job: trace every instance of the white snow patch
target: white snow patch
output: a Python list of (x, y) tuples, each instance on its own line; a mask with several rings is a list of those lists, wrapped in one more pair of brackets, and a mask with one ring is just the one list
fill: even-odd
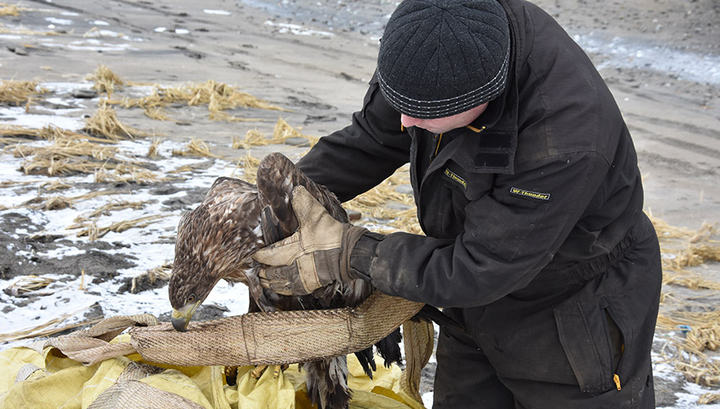
[(228, 16), (232, 15), (232, 13), (228, 11), (222, 10), (204, 9), (203, 12), (207, 14), (218, 15)]
[(307, 36), (313, 35), (320, 36), (334, 36), (334, 34), (329, 32), (324, 31), (320, 31), (307, 29), (299, 25), (294, 24), (282, 23), (275, 23), (271, 21), (265, 21), (264, 24), (273, 27), (277, 27), (279, 33), (284, 34), (302, 35)]
[(46, 17), (45, 20), (50, 23), (52, 24), (63, 25), (73, 25), (73, 20), (54, 18), (56, 17)]

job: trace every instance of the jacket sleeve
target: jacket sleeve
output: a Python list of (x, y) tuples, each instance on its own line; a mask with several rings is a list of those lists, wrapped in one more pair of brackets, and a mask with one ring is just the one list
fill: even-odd
[(398, 168), (409, 161), (410, 137), (401, 127), (400, 114), (387, 103), (381, 93), (375, 76), (372, 77), (365, 97), (362, 110), (353, 114), (352, 124), (341, 130), (324, 137), (298, 162), (298, 167), (314, 181), (327, 187), (343, 202), (351, 199), (375, 186), (391, 175)]
[(554, 156), (535, 164), (534, 168), (511, 175), (497, 176), (491, 191), (467, 205), (463, 232), (454, 239), (440, 239), (404, 233), (395, 233), (385, 236), (375, 243), (374, 250), (364, 252), (372, 254), (368, 274), (377, 288), (384, 293), (440, 307), (468, 307), (485, 305), (526, 286), (552, 258), (568, 235), (599, 188), (609, 167), (608, 163), (599, 153), (587, 152)]

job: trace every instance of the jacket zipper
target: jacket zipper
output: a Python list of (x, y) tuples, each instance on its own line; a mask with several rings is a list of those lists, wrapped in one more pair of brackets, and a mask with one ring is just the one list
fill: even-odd
[(604, 310), (615, 323), (622, 339), (622, 344), (620, 348), (621, 355), (616, 368), (614, 368), (613, 373), (613, 382), (617, 390), (619, 391), (622, 389), (621, 380), (618, 373), (624, 356), (624, 352), (626, 344), (626, 340), (625, 335), (620, 327), (613, 311), (608, 301), (605, 299), (601, 306)]
[(435, 139), (437, 140), (435, 149), (429, 160), (430, 165), (437, 156), (439, 152), (440, 147), (443, 135), (442, 133), (434, 136)]

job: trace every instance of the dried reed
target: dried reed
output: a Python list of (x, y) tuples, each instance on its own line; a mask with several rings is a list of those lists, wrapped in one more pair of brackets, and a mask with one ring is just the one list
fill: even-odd
[(113, 200), (100, 207), (96, 209), (86, 217), (90, 218), (94, 218), (98, 217), (102, 215), (110, 215), (110, 212), (129, 208), (137, 210), (142, 209), (145, 203), (146, 202), (130, 202)]
[(11, 180), (9, 181), (4, 181), (0, 182), (0, 188), (6, 188), (18, 186), (23, 186), (41, 183), (43, 180), (18, 181), (13, 181)]
[(95, 72), (87, 76), (86, 79), (95, 82), (93, 88), (98, 90), (100, 93), (104, 92), (111, 96), (115, 90), (115, 86), (120, 87), (124, 86), (126, 82), (106, 66), (101, 64), (97, 67)]
[(92, 135), (98, 136), (102, 136), (114, 141), (125, 139), (133, 139), (137, 137), (143, 137), (149, 135), (124, 124), (117, 118), (117, 112), (103, 101), (94, 115), (86, 120), (86, 125), (82, 130)]
[(25, 29), (23, 28), (9, 28), (3, 27), (0, 23), (0, 34), (26, 35), (28, 36), (47, 35), (47, 36), (54, 35), (59, 35), (59, 33), (50, 31), (43, 32)]
[(162, 141), (159, 139), (154, 139), (150, 146), (149, 146), (147, 155), (146, 156), (153, 159), (158, 157), (159, 155), (159, 147)]
[(706, 279), (697, 273), (682, 270), (671, 272), (665, 267), (663, 277), (663, 285), (673, 285), (685, 287), (694, 290), (706, 289), (713, 290), (720, 290), (720, 283)]
[(265, 146), (273, 144), (284, 144), (288, 138), (303, 138), (308, 140), (310, 146), (314, 145), (320, 139), (303, 134), (298, 130), (289, 125), (284, 119), (279, 118), (274, 128), (272, 138), (268, 138), (261, 132), (256, 129), (252, 129), (247, 132), (243, 141), (238, 137), (233, 137), (232, 146), (235, 149), (249, 149), (252, 147), (261, 146)]
[(144, 114), (149, 118), (155, 120), (165, 121), (169, 121), (174, 120), (168, 116), (165, 110), (162, 107), (156, 106), (154, 107), (148, 107), (144, 109)]
[(699, 397), (697, 403), (701, 405), (713, 403), (718, 402), (720, 402), (720, 394), (714, 393), (705, 393)]
[(196, 156), (217, 158), (218, 156), (212, 153), (208, 144), (201, 140), (193, 138), (184, 149), (180, 150), (173, 150), (172, 153), (173, 156)]
[(50, 159), (42, 159), (29, 161), (25, 161), (21, 166), (20, 170), (27, 174), (43, 174), (49, 176), (69, 175), (79, 173), (91, 173), (103, 165), (102, 163), (92, 162), (80, 162), (70, 159), (64, 159), (56, 160), (52, 158)]
[(137, 166), (130, 167), (128, 171), (126, 166), (123, 164), (119, 164), (112, 172), (106, 169), (99, 169), (94, 172), (94, 183), (124, 183), (147, 184), (167, 180), (167, 178), (162, 178), (152, 171), (136, 167)]
[(35, 95), (42, 94), (49, 92), (45, 88), (39, 87), (37, 82), (31, 81), (9, 80), (0, 80), (0, 103), (6, 103), (18, 106), (20, 105), (27, 104)]
[(241, 167), (243, 171), (243, 178), (250, 183), (256, 183), (256, 178), (257, 170), (260, 163), (260, 159), (253, 157), (251, 152), (249, 150), (247, 155), (239, 159), (238, 163), (238, 167)]
[(0, 334), (0, 343), (18, 340), (36, 338), (48, 336), (71, 329), (86, 325), (90, 325), (100, 321), (100, 319), (91, 320), (68, 325), (58, 328), (47, 328), (54, 326), (79, 313), (92, 307), (92, 305), (90, 305), (72, 313), (66, 313), (33, 327), (10, 333), (4, 334)]
[(73, 187), (73, 186), (59, 179), (56, 179), (51, 182), (42, 184), (39, 189), (42, 191), (48, 192), (51, 191), (69, 189)]
[(82, 139), (90, 141), (107, 141), (91, 137), (84, 134), (59, 128), (53, 125), (49, 125), (42, 128), (10, 127), (4, 127), (0, 128), (0, 136), (24, 137), (30, 137), (34, 139), (59, 140), (66, 139)]
[(46, 287), (55, 280), (48, 278), (35, 275), (29, 275), (27, 276), (23, 276), (19, 278), (8, 287), (8, 289), (13, 296), (18, 296), (42, 289)]
[(21, 10), (17, 5), (13, 5), (4, 3), (0, 3), (0, 16), (18, 16)]
[(208, 118), (214, 121), (237, 122), (258, 122), (263, 120), (254, 118), (243, 118), (229, 114), (227, 112), (220, 110), (214, 110), (209, 106), (210, 112)]
[(27, 206), (34, 209), (51, 210), (56, 210), (73, 207), (74, 204), (80, 201), (91, 199), (100, 196), (113, 193), (115, 192), (101, 191), (95, 191), (89, 193), (73, 197), (55, 196), (48, 197), (38, 196), (23, 203), (22, 206)]
[(248, 149), (252, 146), (260, 146), (269, 144), (268, 140), (263, 133), (256, 129), (252, 129), (247, 131), (245, 136), (242, 141), (239, 136), (232, 136), (232, 149)]
[[(120, 101), (110, 101), (111, 104), (117, 104), (126, 108), (138, 107), (144, 109), (149, 117), (153, 118), (154, 112), (163, 107), (167, 107), (171, 104), (185, 103), (189, 106), (207, 105), (210, 119), (215, 120), (236, 121), (257, 121), (257, 119), (240, 118), (223, 112), (231, 109), (242, 108), (253, 108), (284, 111), (284, 109), (248, 94), (226, 84), (210, 80), (203, 83), (191, 83), (182, 85), (178, 87), (163, 87), (156, 84), (149, 96), (136, 99), (124, 98)], [(163, 119), (161, 115), (158, 119)]]
[(172, 263), (166, 263), (161, 266), (156, 267), (138, 275), (134, 277), (131, 282), (131, 286), (130, 293), (137, 293), (137, 280), (143, 277), (147, 276), (150, 283), (152, 284), (159, 280), (169, 280), (172, 270)]
[(142, 169), (135, 165), (129, 165), (122, 162), (115, 155), (119, 152), (116, 147), (105, 144), (94, 143), (87, 140), (67, 138), (63, 139), (55, 139), (52, 144), (45, 146), (31, 146), (19, 144), (14, 146), (13, 154), (19, 158), (25, 158), (20, 169), (27, 174), (45, 174), (49, 176), (56, 176), (65, 174), (84, 173), (93, 173), (101, 169), (132, 168)]
[(160, 220), (167, 217), (167, 215), (154, 215), (150, 216), (146, 216), (131, 220), (127, 220), (110, 224), (109, 226), (101, 227), (97, 226), (94, 220), (83, 229), (76, 234), (79, 237), (87, 236), (90, 241), (94, 241), (102, 237), (108, 233), (111, 232), (121, 233), (132, 228), (143, 228)]
[(685, 338), (681, 338), (676, 335), (670, 338), (661, 352), (665, 360), (670, 363), (690, 381), (701, 385), (716, 386), (720, 384), (720, 365), (713, 359), (709, 358), (705, 351), (709, 350), (714, 351), (720, 347), (720, 311), (709, 310), (705, 311), (697, 311), (678, 310), (658, 316), (657, 328), (664, 331), (676, 331), (682, 327)]
[(179, 173), (191, 173), (195, 171), (195, 169), (200, 165), (198, 164), (190, 164), (186, 165), (183, 165), (168, 172), (169, 173), (174, 173), (172, 174)]
[(13, 153), (16, 158), (25, 158), (32, 156), (35, 160), (48, 159), (53, 159), (57, 160), (69, 158), (88, 157), (101, 161), (105, 161), (110, 159), (114, 159), (118, 149), (115, 147), (107, 145), (102, 145), (84, 140), (68, 139), (56, 140), (51, 145), (40, 147), (36, 147), (24, 145), (16, 146)]
[(403, 231), (418, 234), (423, 234), (417, 218), (413, 195), (397, 192), (398, 187), (409, 183), (407, 179), (407, 168), (403, 167), (397, 171), (383, 182), (372, 189), (344, 204), (347, 209), (357, 211), (367, 217), (383, 220), (383, 224), (392, 228), (382, 232)]

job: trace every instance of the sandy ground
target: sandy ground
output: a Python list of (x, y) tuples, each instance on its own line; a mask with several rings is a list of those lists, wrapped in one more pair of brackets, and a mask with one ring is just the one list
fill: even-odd
[[(382, 25), (394, 8), (395, 1), (330, 1), (288, 0), (277, 3), (252, 0), (246, 2), (214, 0), (201, 5), (188, 1), (24, 1), (25, 6), (49, 10), (3, 19), (3, 25), (67, 33), (56, 36), (4, 39), (0, 55), (2, 79), (41, 79), (45, 81), (79, 81), (103, 63), (126, 80), (162, 84), (211, 79), (236, 85), (252, 94), (294, 111), (282, 115), (291, 125), (303, 127), (304, 133), (320, 136), (346, 125), (350, 114), (360, 106), (366, 80), (372, 75)], [(674, 224), (695, 227), (704, 220), (713, 221), (720, 215), (718, 192), (714, 187), (720, 165), (720, 27), (720, 5), (717, 0), (644, 0), (631, 3), (564, 0), (537, 2), (549, 12), (590, 52), (616, 96), (635, 138), (647, 191), (646, 207)], [(147, 123), (142, 116), (125, 112), (129, 124), (173, 138), (201, 137), (224, 145), (230, 136), (244, 133), (249, 128), (271, 129), (276, 114), (266, 115), (267, 123), (240, 124), (201, 123), (193, 118), (184, 118), (193, 125), (179, 127), (177, 122)], [(86, 33), (94, 27), (123, 34), (138, 41)], [(22, 57), (9, 50), (29, 44)], [(211, 14), (213, 10), (227, 11), (229, 15)], [(52, 17), (67, 21), (53, 24)], [(93, 25), (99, 21), (109, 25)]]
[[(172, 85), (213, 80), (226, 83), (287, 109), (283, 112), (238, 108), (232, 114), (261, 120), (250, 122), (221, 122), (208, 120), (206, 111), (175, 105), (169, 111), (172, 121), (152, 121), (137, 109), (122, 109), (117, 112), (125, 124), (180, 144), (197, 137), (210, 143), (214, 153), (231, 162), (247, 153), (230, 148), (231, 139), (255, 128), (269, 135), (279, 116), (308, 135), (321, 136), (347, 125), (351, 113), (358, 109), (373, 69), (383, 25), (397, 3), (383, 0), (285, 0), (280, 2), (213, 0), (198, 2), (183, 0), (138, 1), (120, 0), (86, 1), (25, 1), (17, 4), (28, 9), (17, 16), (0, 17), (0, 79), (35, 80), (45, 83), (72, 83), (88, 88), (85, 78), (102, 63), (126, 80), (138, 83)], [(646, 190), (645, 210), (674, 225), (697, 229), (703, 222), (716, 223), (720, 218), (720, 192), (717, 186), (720, 165), (720, 16), (719, 0), (640, 0), (630, 3), (618, 1), (542, 0), (535, 2), (552, 14), (591, 56), (613, 91), (635, 139)], [(19, 274), (40, 274), (73, 265), (110, 279), (127, 266), (112, 244), (89, 243), (82, 250), (98, 257), (61, 260), (41, 260), (40, 267), (18, 271), (16, 254), (3, 250), (3, 279)], [(97, 110), (97, 98), (55, 104), (47, 102), (30, 107), (30, 114), (45, 114), (72, 106), (72, 117), (77, 120)], [(658, 382), (658, 407), (682, 407), (675, 393), (686, 384), (679, 378)], [(189, 194), (180, 200), (164, 200), (165, 210), (184, 212), (200, 200), (206, 188), (184, 188)], [(4, 242), (31, 220), (6, 216), (0, 233)], [(255, 157), (274, 149), (297, 157), (305, 148), (279, 145), (252, 150)], [(705, 264), (701, 272), (720, 281), (720, 265)], [(18, 124), (20, 119), (8, 114), (0, 115), (0, 126)], [(703, 294), (705, 304), (717, 302), (717, 294)], [(695, 296), (679, 288), (669, 289), (681, 297)], [(173, 195), (173, 190), (155, 188), (155, 195)], [(53, 240), (33, 246), (58, 246)], [(222, 311), (211, 311), (208, 316), (222, 315)], [(2, 312), (12, 314), (13, 308), (6, 307)], [(165, 237), (166, 244), (172, 245), (172, 237)], [(36, 35), (39, 31), (58, 35)]]

